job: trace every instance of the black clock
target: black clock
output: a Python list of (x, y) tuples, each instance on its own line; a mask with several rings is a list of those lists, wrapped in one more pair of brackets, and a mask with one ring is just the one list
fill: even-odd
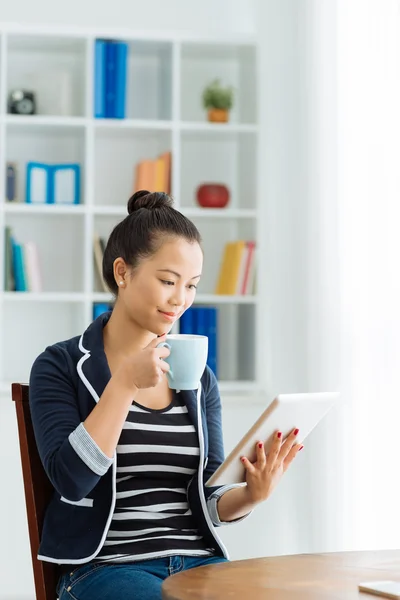
[(8, 99), (8, 112), (12, 114), (27, 115), (32, 115), (36, 113), (36, 105), (35, 96), (34, 92), (20, 89), (18, 89), (10, 92)]

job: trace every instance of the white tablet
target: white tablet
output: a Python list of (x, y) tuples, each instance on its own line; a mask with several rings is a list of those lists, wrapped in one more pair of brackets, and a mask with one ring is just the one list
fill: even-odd
[(263, 440), (265, 444), (265, 451), (268, 452), (272, 443), (274, 435), (277, 431), (282, 431), (282, 441), (297, 427), (299, 431), (297, 442), (302, 443), (307, 436), (332, 407), (339, 397), (338, 393), (325, 393), (279, 394), (271, 403), (232, 451), (222, 464), (205, 484), (208, 487), (228, 484), (245, 482), (245, 469), (240, 459), (244, 455), (253, 463), (256, 458), (256, 443)]

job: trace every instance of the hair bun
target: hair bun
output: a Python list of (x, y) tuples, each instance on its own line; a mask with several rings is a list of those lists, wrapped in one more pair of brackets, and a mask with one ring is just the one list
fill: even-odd
[(150, 192), (146, 190), (140, 190), (133, 194), (128, 201), (128, 214), (131, 214), (136, 211), (143, 208), (150, 210), (161, 209), (161, 208), (172, 207), (173, 202), (170, 196), (163, 192)]

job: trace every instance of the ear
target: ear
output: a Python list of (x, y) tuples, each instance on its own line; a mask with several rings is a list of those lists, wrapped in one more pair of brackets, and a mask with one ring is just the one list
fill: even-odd
[(127, 283), (128, 271), (128, 267), (124, 260), (119, 256), (113, 263), (113, 270), (114, 278), (118, 287), (118, 288), (125, 287)]

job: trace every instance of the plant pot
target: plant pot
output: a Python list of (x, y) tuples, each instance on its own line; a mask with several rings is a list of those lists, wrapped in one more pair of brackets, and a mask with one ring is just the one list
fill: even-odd
[(212, 108), (208, 110), (208, 120), (212, 122), (227, 122), (229, 119), (229, 110), (225, 109)]
[(204, 208), (224, 208), (229, 202), (230, 198), (230, 194), (228, 189), (225, 185), (221, 184), (213, 183), (203, 184), (198, 187), (196, 193), (197, 201), (200, 206)]

